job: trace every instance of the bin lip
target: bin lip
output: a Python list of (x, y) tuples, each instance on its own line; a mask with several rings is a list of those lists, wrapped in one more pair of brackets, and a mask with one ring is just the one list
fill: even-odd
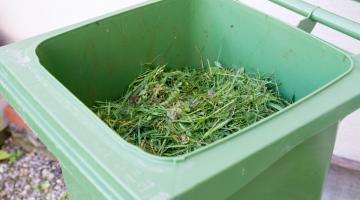
[[(266, 118), (254, 123), (249, 126), (215, 142), (186, 154), (178, 156), (166, 157), (157, 156), (149, 153), (137, 146), (129, 143), (119, 136), (90, 110), (85, 104), (74, 95), (67, 88), (63, 87), (63, 89), (68, 91), (72, 94), (72, 101), (78, 101), (96, 117), (98, 122), (106, 126), (107, 129), (111, 131), (113, 135), (116, 135), (119, 142), (125, 143), (121, 145), (124, 146), (137, 154), (139, 153), (143, 156), (155, 161), (166, 162), (170, 163), (183, 161), (202, 153), (203, 152), (213, 148), (226, 141), (231, 140), (235, 137), (240, 137), (244, 134), (248, 134), (251, 130), (274, 119), (290, 110), (294, 109), (311, 98), (340, 80), (350, 73), (354, 67), (354, 62), (351, 54), (311, 34), (288, 24), (255, 8), (243, 3), (237, 0), (236, 2), (247, 8), (256, 12), (261, 13), (274, 20), (284, 25), (301, 32), (333, 49), (338, 52), (344, 55), (344, 60), (349, 60), (349, 66), (347, 70), (340, 74), (334, 79), (330, 81), (294, 103)], [(69, 31), (86, 26), (92, 23), (100, 21), (112, 16), (124, 13), (140, 7), (146, 6), (154, 3), (161, 2), (161, 0), (148, 0), (119, 10), (72, 25), (55, 30), (35, 37), (2, 47), (0, 47), (0, 52), (3, 51), (6, 53), (13, 53), (12, 47), (23, 43), (27, 49), (27, 58), (36, 61), (36, 65), (46, 71), (47, 76), (52, 77), (54, 82), (63, 86), (63, 84), (58, 80), (39, 62), (39, 58), (37, 52), (37, 48), (45, 42), (52, 39), (56, 39), (56, 37)], [(15, 62), (12, 64), (19, 64), (19, 62)], [(0, 70), (1, 68), (1, 59), (0, 61)]]

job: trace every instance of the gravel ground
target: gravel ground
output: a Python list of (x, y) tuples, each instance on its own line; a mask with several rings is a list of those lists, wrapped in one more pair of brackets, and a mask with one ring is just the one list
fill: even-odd
[(2, 149), (11, 152), (22, 151), (24, 154), (11, 164), (7, 161), (0, 161), (0, 199), (3, 200), (63, 200), (67, 199), (65, 190), (65, 186), (59, 162), (42, 153), (39, 153), (34, 150), (26, 152), (19, 146), (13, 143), (12, 138), (9, 138), (2, 147)]

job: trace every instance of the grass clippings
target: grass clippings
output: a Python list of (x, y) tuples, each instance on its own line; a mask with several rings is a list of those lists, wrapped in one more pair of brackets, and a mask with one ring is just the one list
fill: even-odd
[(97, 102), (93, 109), (96, 114), (110, 127), (127, 141), (154, 155), (170, 157), (186, 154), (236, 132), (286, 107), (290, 103), (280, 97), (278, 85), (270, 76), (258, 73), (245, 73), (244, 68), (224, 68), (220, 66), (192, 69), (175, 70), (164, 66), (158, 66), (148, 65), (143, 73), (130, 84), (128, 89), (124, 96), (115, 101)]

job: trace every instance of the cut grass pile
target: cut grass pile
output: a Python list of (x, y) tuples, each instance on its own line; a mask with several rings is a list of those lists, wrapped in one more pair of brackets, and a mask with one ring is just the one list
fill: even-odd
[(216, 67), (210, 67), (193, 69), (187, 68), (179, 70), (171, 69), (165, 66), (158, 66), (148, 65), (143, 73), (130, 84), (128, 89), (124, 96), (115, 101), (97, 102), (93, 109), (96, 114), (125, 140), (152, 154), (160, 156), (176, 156), (188, 153), (234, 133), (286, 107), (290, 103), (280, 97), (278, 83), (270, 76), (258, 73), (245, 73), (244, 69)]

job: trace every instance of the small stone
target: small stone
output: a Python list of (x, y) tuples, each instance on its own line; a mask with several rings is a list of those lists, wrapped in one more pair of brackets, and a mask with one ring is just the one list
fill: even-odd
[(43, 178), (46, 178), (49, 174), (50, 173), (47, 169), (43, 169), (45, 170), (42, 170), (41, 174)]
[(26, 185), (24, 188), (24, 190), (30, 190), (31, 188), (31, 186), (30, 185)]
[(49, 173), (47, 177), (47, 178), (49, 181), (54, 180), (52, 179), (56, 176), (54, 174), (50, 173)]
[[(60, 199), (61, 194), (65, 192), (65, 187), (59, 163), (46, 156), (45, 154), (41, 153), (38, 154), (34, 152), (30, 153), (25, 152), (20, 159), (16, 160), (11, 165), (7, 162), (0, 162), (0, 199), (14, 200), (25, 199), (29, 200), (46, 199), (48, 196), (51, 199)], [(6, 141), (2, 148), (3, 149), (9, 152), (16, 152), (17, 149), (22, 149), (14, 143), (11, 138)]]
[(56, 190), (60, 190), (62, 188), (58, 185), (57, 185), (53, 188)]

